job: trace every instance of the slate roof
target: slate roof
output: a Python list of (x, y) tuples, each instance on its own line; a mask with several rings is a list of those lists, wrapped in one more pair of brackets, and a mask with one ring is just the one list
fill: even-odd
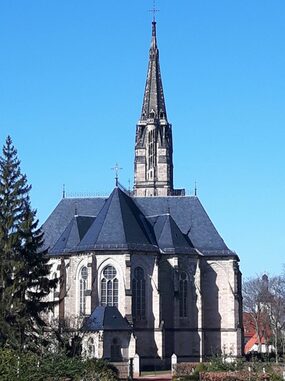
[(156, 238), (159, 248), (163, 250), (163, 252), (168, 253), (195, 253), (195, 250), (188, 236), (184, 235), (179, 228), (169, 213), (154, 217), (150, 217), (149, 220), (152, 224)]
[(150, 217), (169, 213), (172, 217), (181, 231), (189, 237), (194, 247), (204, 254), (215, 256), (234, 254), (227, 246), (213, 224), (206, 212), (197, 196), (171, 196), (167, 197), (136, 197), (135, 199), (140, 207), (145, 216)]
[(54, 245), (66, 228), (74, 216), (76, 209), (78, 215), (91, 216), (97, 216), (102, 207), (106, 201), (106, 198), (100, 197), (94, 198), (65, 198), (61, 199), (59, 203), (47, 219), (43, 225), (44, 237), (45, 242), (44, 247), (51, 250)]
[(68, 252), (72, 251), (75, 247), (77, 247), (80, 242), (83, 238), (90, 227), (92, 223), (95, 219), (95, 217), (89, 216), (74, 216), (51, 250), (50, 251), (52, 254)]
[(88, 331), (109, 330), (131, 330), (131, 327), (128, 322), (126, 318), (123, 318), (117, 307), (111, 306), (97, 306), (93, 312), (92, 312), (91, 316), (87, 318), (84, 324), (84, 330)]
[[(64, 236), (68, 231), (75, 232), (69, 226), (74, 216), (74, 210), (77, 209), (78, 214), (93, 217), (93, 222), (78, 246), (74, 246), (69, 251), (83, 251), (92, 249), (101, 250), (109, 249), (114, 250), (128, 249), (132, 250), (147, 251), (159, 250), (166, 252), (191, 252), (195, 248), (205, 255), (212, 256), (237, 255), (229, 250), (208, 216), (197, 196), (142, 197), (130, 197), (117, 186), (108, 198), (69, 198), (62, 199), (44, 224), (43, 229), (45, 236), (45, 247), (49, 247), (50, 254), (56, 254), (61, 243), (60, 236)], [(73, 243), (78, 238), (69, 236), (68, 242)], [(72, 245), (70, 244), (63, 249), (66, 253)]]
[(129, 196), (118, 187), (116, 187), (111, 194), (98, 214), (92, 225), (76, 249), (76, 251), (82, 251), (95, 249), (100, 250), (113, 249), (111, 250), (132, 249), (151, 251), (157, 250), (156, 241), (149, 223), (138, 207)]

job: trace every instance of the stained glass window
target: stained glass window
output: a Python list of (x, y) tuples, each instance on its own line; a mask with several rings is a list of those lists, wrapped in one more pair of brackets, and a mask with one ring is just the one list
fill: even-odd
[(104, 268), (102, 275), (101, 284), (101, 305), (106, 306), (114, 306), (118, 307), (118, 297), (119, 287), (118, 280), (116, 277), (117, 273), (115, 268), (113, 266), (109, 265)]
[(81, 268), (80, 274), (80, 278), (79, 283), (80, 281), (80, 287), (79, 291), (80, 295), (80, 315), (85, 315), (86, 313), (86, 297), (85, 292), (87, 288), (88, 269), (85, 266)]

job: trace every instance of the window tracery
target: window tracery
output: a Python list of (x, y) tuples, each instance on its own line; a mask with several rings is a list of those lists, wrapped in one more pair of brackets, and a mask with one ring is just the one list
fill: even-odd
[(146, 316), (146, 303), (145, 296), (146, 292), (145, 287), (145, 279), (144, 270), (140, 267), (136, 267), (134, 271), (134, 277), (132, 281), (133, 301), (132, 305), (133, 307), (133, 315), (135, 319), (140, 320), (145, 320)]
[(86, 266), (83, 266), (80, 272), (79, 285), (79, 297), (80, 307), (79, 309), (80, 315), (85, 315), (86, 313), (86, 297), (85, 293), (87, 288), (88, 270)]
[(119, 284), (118, 282), (116, 269), (113, 266), (109, 265), (104, 268), (104, 269), (102, 273), (101, 284), (101, 305), (106, 306), (113, 306), (118, 307), (118, 300)]

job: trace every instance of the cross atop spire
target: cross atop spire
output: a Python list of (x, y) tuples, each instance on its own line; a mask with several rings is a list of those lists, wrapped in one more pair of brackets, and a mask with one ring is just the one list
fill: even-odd
[(156, 0), (153, 0), (153, 8), (148, 11), (151, 12), (153, 15), (153, 22), (156, 22), (156, 13), (160, 12), (158, 11), (160, 10), (156, 8)]

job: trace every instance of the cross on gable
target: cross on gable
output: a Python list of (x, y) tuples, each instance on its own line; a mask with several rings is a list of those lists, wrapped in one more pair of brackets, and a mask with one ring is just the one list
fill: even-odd
[(117, 188), (118, 185), (119, 175), (119, 171), (123, 169), (124, 168), (119, 167), (118, 163), (117, 162), (113, 168), (111, 168), (114, 172), (115, 170), (115, 182)]

